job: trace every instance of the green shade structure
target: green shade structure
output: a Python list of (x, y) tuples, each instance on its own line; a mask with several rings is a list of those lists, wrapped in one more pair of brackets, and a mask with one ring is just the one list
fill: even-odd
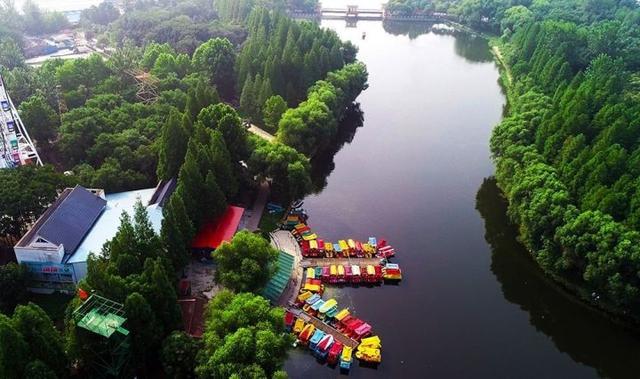
[(277, 270), (273, 277), (269, 281), (261, 294), (273, 303), (277, 302), (286, 287), (291, 275), (294, 261), (294, 257), (291, 255), (284, 252), (280, 251), (277, 262)]

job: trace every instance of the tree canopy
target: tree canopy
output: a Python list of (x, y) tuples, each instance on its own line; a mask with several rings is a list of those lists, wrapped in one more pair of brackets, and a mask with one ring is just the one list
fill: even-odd
[[(586, 2), (568, 0), (555, 2), (535, 1), (529, 5), (495, 1), (484, 4), (490, 15), (483, 22), (502, 28), (503, 36), (500, 44), (515, 80), (508, 89), (510, 113), (494, 130), (490, 145), (497, 164), (496, 178), (509, 201), (509, 215), (519, 226), (522, 240), (542, 267), (555, 277), (573, 286), (596, 304), (638, 318), (640, 283), (640, 255), (635, 251), (640, 237), (638, 230), (638, 170), (635, 165), (639, 155), (638, 136), (634, 123), (640, 113), (637, 100), (638, 52), (640, 9), (630, 2)], [(462, 14), (471, 17), (479, 8), (464, 9)]]
[(288, 347), (292, 341), (292, 337), (284, 332), (283, 318), (284, 314), (284, 309), (270, 307), (268, 301), (262, 297), (248, 293), (234, 294), (226, 290), (219, 293), (209, 304), (206, 311), (205, 332), (203, 337), (204, 347), (198, 356), (197, 375), (202, 378), (237, 377), (267, 378), (276, 377), (282, 377), (281, 368), (285, 358)]
[(275, 269), (274, 264), (277, 259), (278, 252), (271, 246), (269, 242), (259, 235), (254, 234), (247, 231), (240, 231), (235, 235), (230, 243), (224, 243), (215, 250), (214, 257), (217, 263), (216, 278), (222, 285), (237, 292), (257, 292), (261, 290), (273, 274)]

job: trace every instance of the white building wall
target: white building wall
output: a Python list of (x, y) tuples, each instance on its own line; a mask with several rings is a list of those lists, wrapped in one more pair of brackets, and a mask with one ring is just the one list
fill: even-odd
[(15, 246), (14, 249), (18, 263), (29, 262), (42, 262), (61, 263), (64, 255), (64, 245), (57, 246), (57, 250), (52, 244), (51, 247), (41, 247), (30, 245), (32, 246), (21, 247)]

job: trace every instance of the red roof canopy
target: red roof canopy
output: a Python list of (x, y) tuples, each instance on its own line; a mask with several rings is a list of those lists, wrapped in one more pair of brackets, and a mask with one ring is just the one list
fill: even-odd
[(216, 220), (208, 222), (202, 227), (193, 240), (191, 247), (197, 249), (215, 249), (224, 241), (230, 242), (238, 228), (241, 217), (244, 211), (244, 208), (229, 205), (224, 214)]

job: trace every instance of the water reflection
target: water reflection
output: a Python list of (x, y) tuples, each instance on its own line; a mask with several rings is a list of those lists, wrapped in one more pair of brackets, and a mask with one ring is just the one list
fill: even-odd
[(488, 44), (488, 40), (484, 38), (471, 33), (457, 31), (453, 31), (450, 33), (456, 36), (454, 47), (456, 54), (466, 59), (467, 61), (475, 63), (482, 63), (491, 62), (493, 59)]
[(426, 34), (432, 31), (433, 23), (419, 22), (408, 22), (388, 21), (383, 22), (383, 27), (386, 32), (395, 35), (407, 35), (411, 39), (415, 39), (421, 35)]
[(476, 208), (484, 220), (485, 226), (485, 238), (492, 250), (491, 270), (500, 284), (505, 299), (528, 312), (531, 325), (551, 339), (559, 350), (566, 353), (575, 361), (595, 368), (601, 376), (616, 378), (638, 378), (640, 371), (640, 359), (639, 338), (621, 327), (614, 325), (599, 314), (574, 301), (548, 280), (532, 260), (523, 246), (516, 241), (517, 230), (509, 221), (506, 214), (507, 204), (493, 178), (487, 178), (483, 182), (476, 195)]
[(330, 144), (329, 148), (317, 155), (312, 161), (311, 175), (314, 188), (314, 193), (320, 193), (327, 185), (327, 180), (332, 171), (335, 169), (334, 157), (343, 147), (344, 145), (352, 142), (359, 127), (363, 126), (364, 120), (364, 114), (360, 107), (360, 103), (354, 103), (347, 111), (343, 120), (340, 122), (335, 140)]
[(439, 35), (448, 35), (455, 36), (454, 48), (457, 55), (463, 57), (468, 61), (474, 63), (484, 63), (491, 62), (493, 58), (489, 49), (488, 40), (473, 33), (459, 30), (444, 24), (437, 24), (421, 22), (393, 22), (389, 21), (383, 23), (383, 27), (386, 32), (395, 35), (406, 35), (411, 39), (415, 39), (420, 36), (425, 34), (432, 33)]

